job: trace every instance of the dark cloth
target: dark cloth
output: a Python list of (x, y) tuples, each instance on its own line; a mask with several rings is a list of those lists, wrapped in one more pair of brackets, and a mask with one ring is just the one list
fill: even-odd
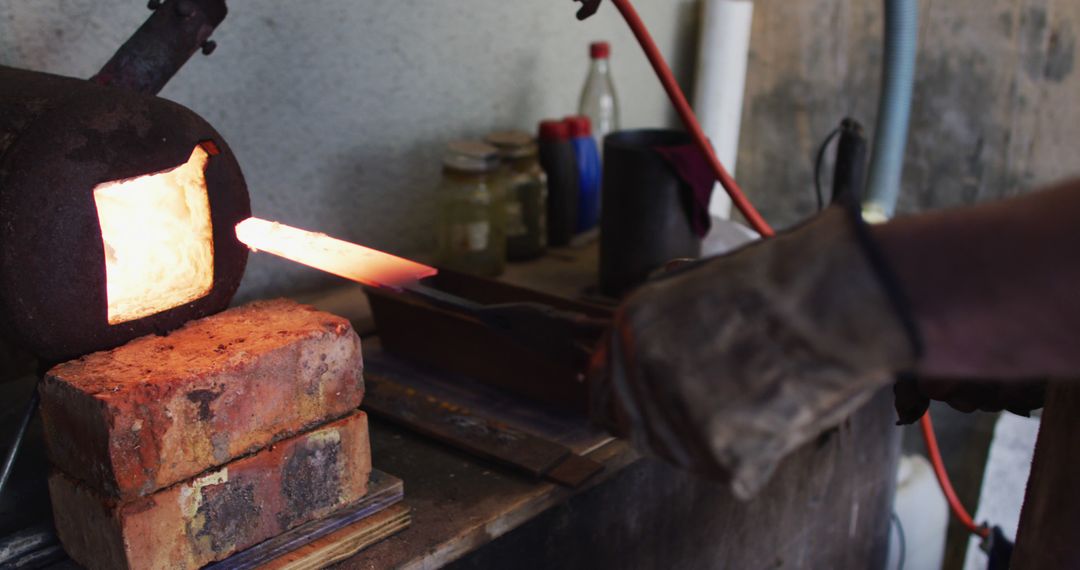
[(711, 229), (711, 218), (709, 212), (709, 205), (716, 180), (715, 175), (707, 159), (694, 144), (676, 146), (657, 146), (652, 148), (662, 156), (684, 183), (680, 187), (684, 192), (683, 200), (688, 206), (688, 214), (693, 231), (697, 237), (704, 237)]

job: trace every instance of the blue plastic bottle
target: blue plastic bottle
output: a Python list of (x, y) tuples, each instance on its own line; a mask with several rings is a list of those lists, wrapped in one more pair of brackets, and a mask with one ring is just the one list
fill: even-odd
[(578, 233), (583, 233), (597, 226), (599, 220), (601, 183), (602, 173), (600, 156), (596, 141), (591, 135), (591, 127), (590, 120), (584, 116), (572, 116), (564, 119), (569, 128), (577, 164), (579, 180), (578, 221), (576, 229)]

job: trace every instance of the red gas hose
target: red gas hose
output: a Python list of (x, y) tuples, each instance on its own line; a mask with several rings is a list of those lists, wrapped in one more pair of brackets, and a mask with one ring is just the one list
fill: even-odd
[(751, 227), (765, 238), (771, 236), (775, 233), (745, 196), (733, 178), (720, 162), (702, 129), (693, 111), (670, 69), (637, 12), (628, 0), (611, 0), (626, 21), (640, 44), (686, 128), (689, 130), (701, 152), (706, 156), (717, 178), (728, 194), (736, 207), (743, 215)]
[(964, 507), (957, 496), (945, 469), (938, 445), (931, 418), (928, 410), (920, 420), (920, 426), (927, 449), (928, 454), (940, 486), (951, 510), (961, 524), (973, 533), (985, 539), (989, 536), (990, 531), (988, 527), (976, 524), (973, 518)]
[[(744, 195), (738, 185), (720, 162), (702, 129), (693, 111), (670, 69), (643, 22), (629, 0), (611, 0), (622, 15), (640, 44), (686, 128), (689, 130), (699, 148), (707, 158), (716, 176), (734, 204), (743, 215), (752, 228), (764, 237), (771, 237), (775, 233)], [(928, 412), (919, 420), (928, 455), (941, 488), (954, 515), (971, 532), (985, 539), (989, 536), (989, 527), (977, 525), (958, 499), (944, 466), (929, 413)]]

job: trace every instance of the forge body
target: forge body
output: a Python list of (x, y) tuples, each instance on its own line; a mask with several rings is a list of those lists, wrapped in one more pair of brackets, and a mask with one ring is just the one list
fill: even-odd
[[(105, 87), (82, 80), (0, 66), (0, 244), (0, 331), (50, 365), (120, 345), (136, 337), (173, 330), (192, 320), (219, 312), (228, 306), (244, 272), (248, 251), (235, 237), (234, 225), (251, 215), (249, 196), (240, 166), (222, 136), (197, 114), (173, 102), (144, 93)], [(167, 237), (154, 238), (164, 224), (148, 222), (164, 211), (164, 204), (141, 200), (161, 185), (129, 186), (119, 197), (145, 207), (121, 212), (100, 209), (96, 200), (108, 197), (101, 187), (150, 177), (179, 169), (201, 148), (208, 154), (197, 170), (199, 192), (208, 210)], [(128, 318), (111, 314), (110, 305), (123, 304), (124, 299), (110, 299), (107, 262), (110, 258), (146, 269), (123, 248), (133, 244), (144, 250), (154, 243), (141, 259), (164, 260), (198, 259), (207, 278), (189, 287), (191, 293), (167, 299), (153, 293), (156, 287), (169, 280), (138, 274), (136, 284), (154, 284), (133, 294), (142, 300)], [(116, 227), (115, 220), (148, 221), (141, 230), (124, 242), (103, 234), (103, 226)], [(196, 229), (210, 234), (198, 247), (211, 255), (194, 256), (173, 246)], [(175, 177), (165, 182), (177, 188), (184, 186)], [(118, 280), (114, 278), (112, 296), (117, 296)]]

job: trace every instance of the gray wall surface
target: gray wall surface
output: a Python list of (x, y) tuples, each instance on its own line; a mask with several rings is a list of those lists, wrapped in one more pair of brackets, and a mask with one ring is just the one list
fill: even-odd
[[(569, 0), (473, 0), (457, 2), (422, 0), (355, 1), (231, 0), (229, 15), (213, 35), (219, 46), (209, 58), (197, 54), (160, 94), (200, 113), (223, 134), (244, 168), (255, 214), (402, 254), (420, 254), (433, 247), (434, 191), (439, 176), (441, 149), (446, 140), (511, 127), (534, 130), (537, 120), (574, 113), (587, 68), (587, 44), (593, 39), (609, 39), (613, 45), (613, 64), (625, 127), (662, 126), (671, 119), (665, 97), (625, 25), (610, 6), (584, 24), (573, 17), (577, 6)], [(0, 0), (0, 64), (81, 77), (91, 76), (149, 14), (145, 0)], [(241, 298), (306, 289), (329, 280), (314, 271), (263, 255), (252, 255), (242, 288)], [(665, 53), (679, 52), (679, 40), (694, 3), (678, 0), (639, 0), (640, 9)]]
[[(595, 37), (612, 40), (614, 72), (626, 128), (675, 124), (661, 88), (616, 11), (607, 4), (593, 20), (577, 23), (571, 0), (353, 1), (231, 0), (231, 12), (214, 36), (220, 46), (211, 57), (196, 55), (161, 94), (199, 111), (227, 138), (245, 170), (256, 214), (406, 255), (422, 254), (433, 246), (434, 195), (441, 146), (446, 140), (507, 127), (532, 128), (539, 119), (573, 112), (586, 69), (586, 44)], [(1080, 4), (1074, 0), (921, 0), (920, 54), (911, 135), (900, 210), (905, 212), (999, 198), (1080, 172), (1076, 149), (1080, 138), (1080, 77), (1075, 64)], [(783, 228), (813, 213), (811, 162), (818, 144), (845, 114), (873, 128), (881, 51), (881, 0), (756, 0), (738, 168), (740, 182), (770, 221)], [(0, 63), (82, 77), (91, 75), (147, 16), (144, 0), (0, 0)], [(687, 88), (695, 57), (697, 0), (636, 0), (639, 9)], [(245, 278), (241, 299), (306, 289), (330, 281), (311, 270), (255, 254)]]

